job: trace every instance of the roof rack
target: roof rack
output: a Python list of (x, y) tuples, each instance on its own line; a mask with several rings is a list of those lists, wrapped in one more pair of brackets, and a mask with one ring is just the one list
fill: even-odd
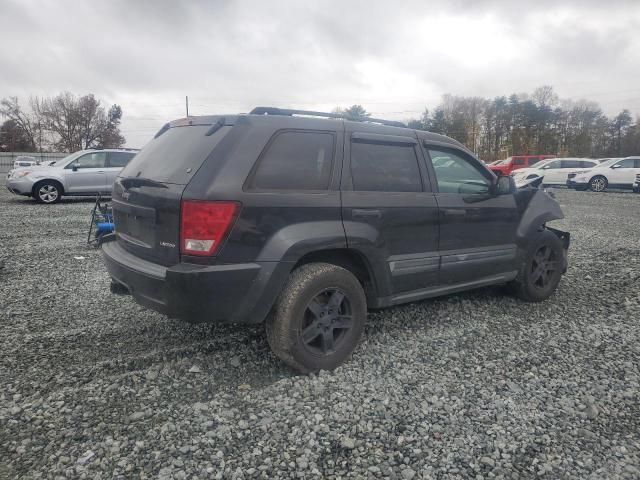
[[(344, 116), (338, 113), (333, 113), (312, 111), (291, 109), (285, 109), (274, 107), (257, 107), (248, 113), (258, 115), (274, 115), (289, 116), (300, 115), (320, 117), (326, 118), (345, 119)], [(403, 122), (366, 117), (362, 122), (375, 123), (389, 126), (402, 127), (407, 127)]]

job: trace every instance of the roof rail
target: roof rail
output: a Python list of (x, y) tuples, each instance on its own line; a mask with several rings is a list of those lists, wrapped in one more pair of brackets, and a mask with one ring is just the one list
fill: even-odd
[[(345, 117), (338, 113), (333, 113), (312, 111), (291, 109), (285, 109), (274, 107), (257, 107), (248, 113), (258, 115), (276, 115), (289, 116), (300, 115), (321, 117), (326, 118), (345, 119)], [(389, 126), (402, 127), (407, 127), (403, 122), (366, 117), (362, 122), (375, 123)]]

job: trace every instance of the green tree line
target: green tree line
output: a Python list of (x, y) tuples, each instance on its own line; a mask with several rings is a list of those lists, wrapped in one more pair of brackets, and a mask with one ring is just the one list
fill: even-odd
[[(591, 157), (596, 158), (616, 156), (640, 155), (640, 119), (634, 119), (629, 110), (625, 109), (612, 118), (606, 116), (597, 103), (584, 100), (576, 101), (560, 99), (550, 85), (537, 88), (532, 94), (515, 94), (493, 98), (455, 96), (450, 94), (444, 95), (440, 104), (431, 111), (426, 109), (420, 118), (409, 120), (408, 125), (412, 128), (425, 130), (446, 135), (461, 142), (485, 161), (502, 159), (512, 155), (535, 154), (554, 154), (560, 156)], [(361, 105), (354, 105), (346, 109), (333, 110), (352, 120), (365, 120), (369, 115)]]

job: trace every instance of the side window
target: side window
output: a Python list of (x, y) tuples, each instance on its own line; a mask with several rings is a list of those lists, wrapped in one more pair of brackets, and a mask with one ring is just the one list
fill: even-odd
[(135, 154), (127, 152), (109, 152), (109, 167), (114, 168), (118, 167), (122, 168), (125, 167)]
[(334, 135), (330, 133), (297, 131), (285, 131), (276, 134), (261, 157), (250, 181), (249, 188), (261, 190), (325, 190), (329, 187), (334, 155)]
[(580, 168), (580, 164), (581, 162), (577, 160), (562, 160), (561, 163), (561, 168)]
[(616, 168), (634, 168), (635, 163), (634, 159), (625, 159), (623, 160), (618, 162), (612, 167)]
[(635, 159), (635, 168), (640, 168), (640, 159)]
[(581, 161), (580, 162), (580, 168), (591, 168), (597, 165), (598, 163), (599, 162)]
[(413, 145), (368, 143), (359, 141), (351, 141), (351, 161), (350, 165), (353, 187), (355, 191), (417, 192), (422, 191), (422, 185), (417, 156)]
[(528, 161), (528, 165), (531, 166), (541, 161), (541, 158), (539, 157), (529, 157)]
[(553, 161), (555, 162), (551, 162), (543, 167), (543, 169), (557, 169), (561, 168), (561, 161)]
[(92, 168), (104, 168), (106, 161), (106, 152), (93, 152), (81, 156), (74, 161), (67, 165), (65, 168), (72, 169), (74, 166), (79, 169)]
[(513, 165), (524, 165), (525, 161), (524, 158), (520, 157), (516, 158), (514, 157), (513, 161)]
[(491, 182), (480, 170), (473, 160), (458, 153), (452, 151), (435, 149), (428, 149), (435, 172), (439, 191), (442, 193), (464, 193), (468, 194), (481, 193), (488, 193)]

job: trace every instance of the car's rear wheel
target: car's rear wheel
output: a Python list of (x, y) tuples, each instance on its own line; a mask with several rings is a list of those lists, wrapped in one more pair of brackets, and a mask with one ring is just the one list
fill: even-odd
[(516, 296), (526, 301), (533, 302), (542, 301), (550, 297), (557, 288), (562, 276), (565, 263), (563, 246), (561, 240), (553, 233), (548, 230), (543, 230), (529, 247), (525, 255), (524, 260), (517, 277), (512, 283)]
[(59, 202), (62, 196), (62, 190), (61, 186), (58, 182), (46, 180), (36, 184), (33, 189), (33, 195), (38, 203), (49, 204), (53, 204)]
[(608, 183), (607, 179), (603, 176), (598, 175), (600, 176), (596, 176), (591, 179), (589, 184), (592, 191), (597, 192), (601, 192), (607, 189)]
[(338, 266), (325, 263), (314, 263), (301, 266), (292, 273), (277, 302), (274, 311), (267, 321), (266, 327), (268, 341), (275, 354), (291, 367), (302, 373), (306, 373), (321, 370), (332, 370), (344, 362), (356, 347), (362, 333), (366, 319), (366, 298), (361, 284), (351, 272)]

